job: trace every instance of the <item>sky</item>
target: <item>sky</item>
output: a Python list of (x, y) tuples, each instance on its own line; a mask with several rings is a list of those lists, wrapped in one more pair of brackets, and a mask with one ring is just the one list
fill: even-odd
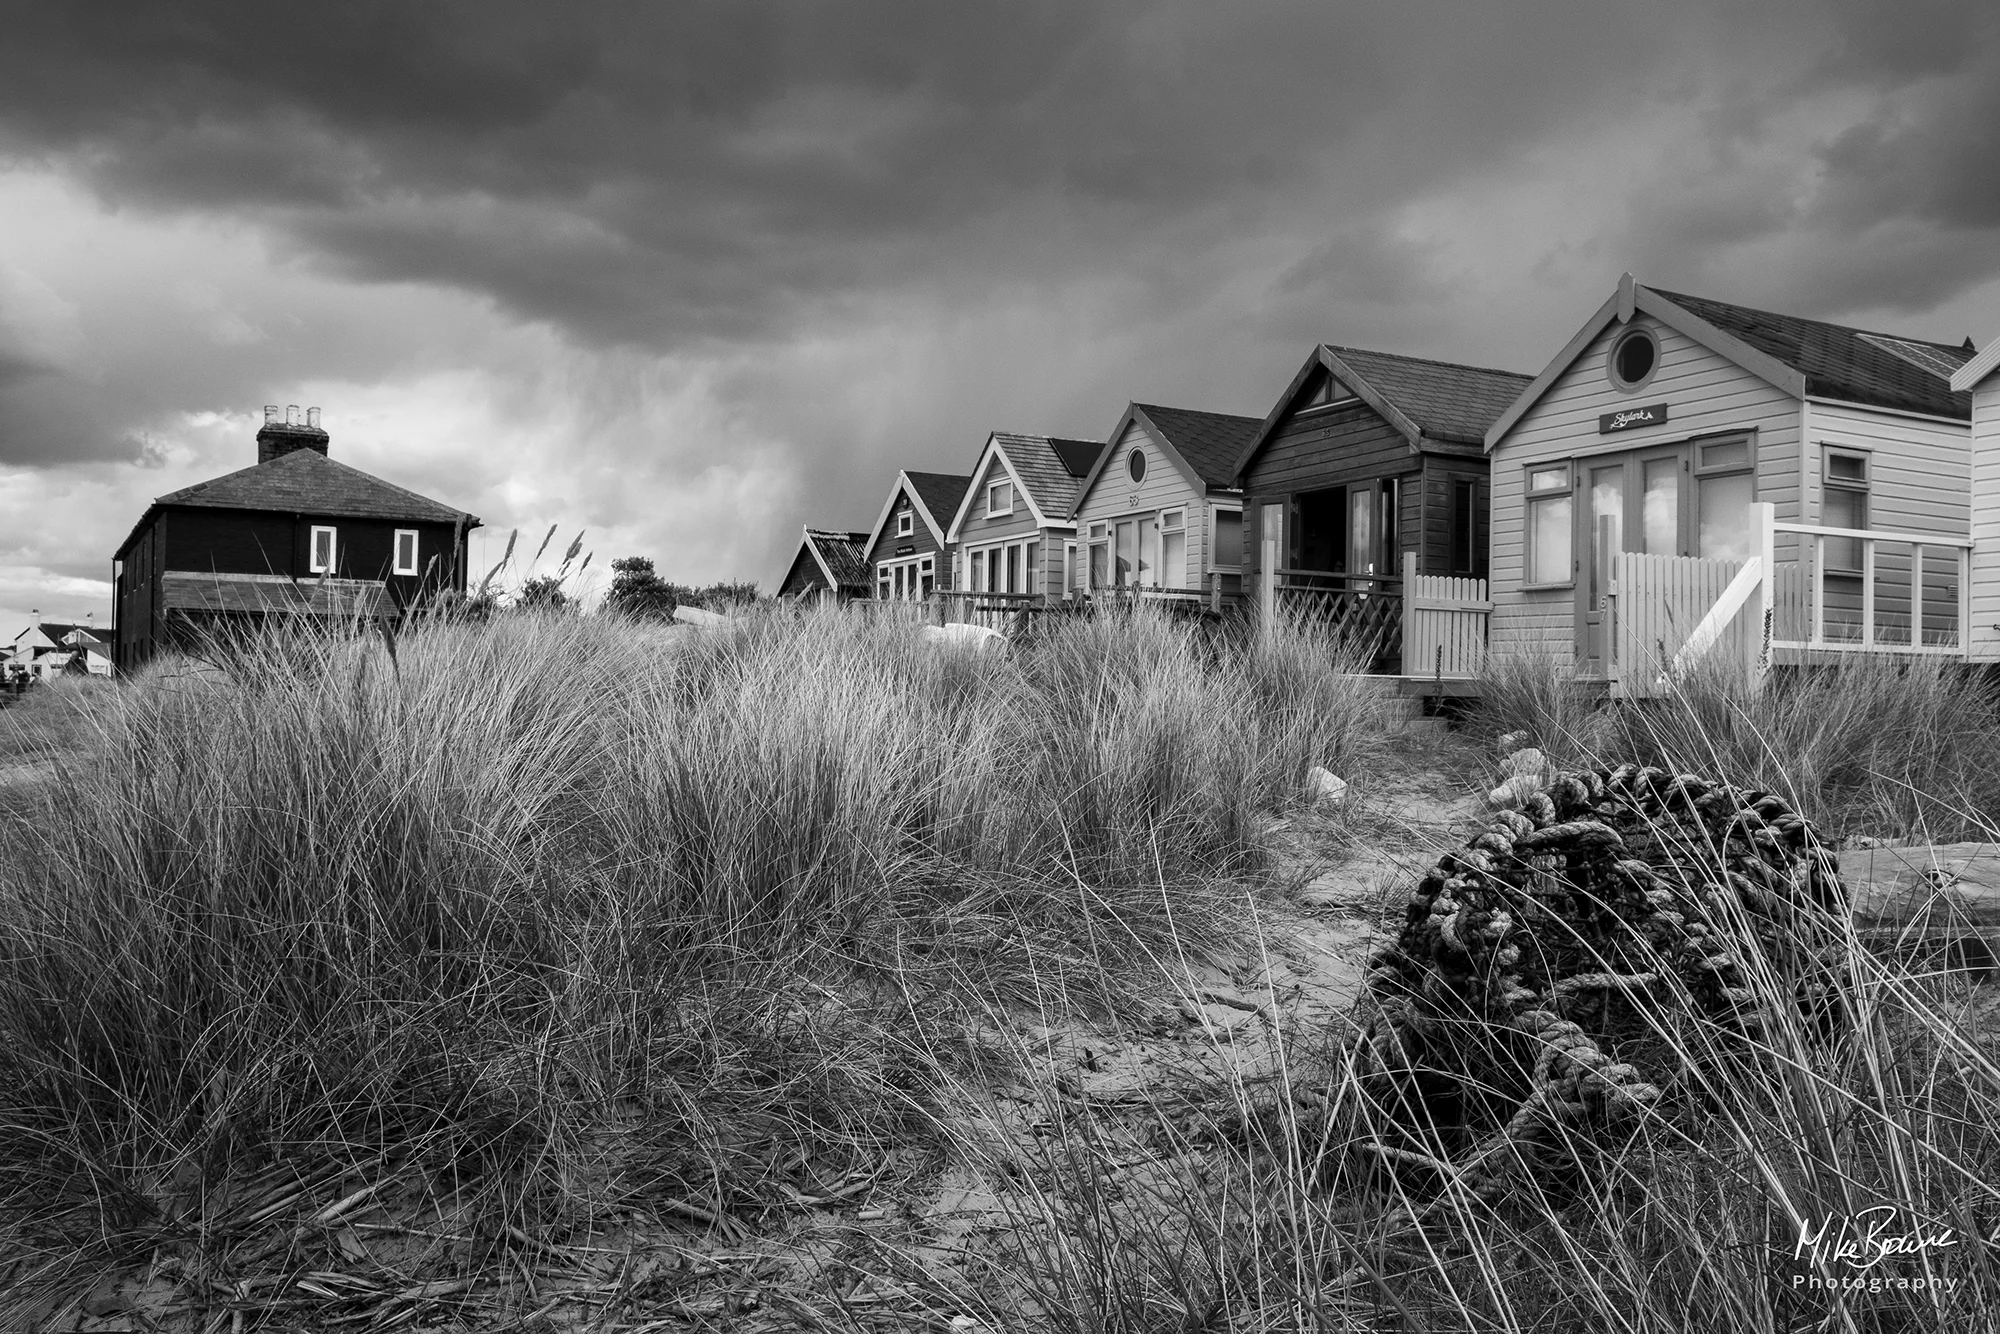
[(0, 56), (0, 640), (29, 618), (109, 621), (111, 555), (153, 496), (251, 464), (262, 404), (321, 406), (334, 457), (481, 516), (473, 557), (495, 559), (511, 528), (558, 553), (580, 529), (596, 576), (617, 556), (644, 555), (677, 582), (781, 579), (802, 527), (870, 528), (899, 468), (966, 471), (992, 429), (1102, 438), (1132, 400), (1263, 417), (1318, 341), (1538, 372), (1628, 270), (1649, 285), (1946, 342), (2000, 336), (2000, 8), (1986, 0), (1759, 0), (1099, 4), (740, 0), (717, 3), (65, 3), (11, 8)]

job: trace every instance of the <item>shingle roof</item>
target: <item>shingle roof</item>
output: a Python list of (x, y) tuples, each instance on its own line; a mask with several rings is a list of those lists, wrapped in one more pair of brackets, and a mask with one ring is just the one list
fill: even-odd
[(340, 517), (373, 518), (441, 523), (478, 522), (475, 517), (333, 460), (313, 450), (304, 449), (156, 498), (154, 505), (258, 510)]
[(807, 529), (804, 533), (804, 540), (813, 547), (827, 571), (832, 573), (837, 587), (870, 587), (871, 579), (866, 560), (867, 533)]
[[(1973, 356), (1971, 349), (1890, 335), (1874, 334), (1846, 326), (1763, 311), (1654, 288), (1658, 295), (1804, 375), (1808, 395), (1960, 419), (1970, 419), (1970, 394), (1952, 392), (1948, 376)], [(1890, 349), (1902, 344), (1901, 354)]]
[(969, 476), (910, 471), (905, 471), (911, 486), (941, 529), (948, 528), (972, 480)]
[[(1102, 442), (1089, 442), (995, 431), (993, 439), (1006, 456), (1042, 513), (1053, 518), (1066, 517), (1073, 508), (1081, 482), (1102, 447)], [(1079, 472), (1073, 463), (1086, 447), (1091, 452)]]
[(1262, 422), (1255, 418), (1139, 403), (1134, 405), (1166, 436), (1168, 442), (1208, 485), (1227, 486), (1232, 484), (1237, 460), (1258, 432)]
[(1534, 379), (1525, 374), (1327, 344), (1327, 350), (1409, 418), (1426, 438), (1443, 442), (1483, 445), (1485, 431)]

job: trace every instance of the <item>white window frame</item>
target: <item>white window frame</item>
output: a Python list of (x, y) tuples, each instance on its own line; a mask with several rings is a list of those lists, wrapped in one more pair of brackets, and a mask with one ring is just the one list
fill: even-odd
[[(420, 535), (419, 530), (409, 529), (396, 529), (394, 533), (393, 558), (392, 570), (394, 574), (409, 576), (419, 573)], [(403, 559), (403, 542), (404, 538), (409, 538), (409, 559), (406, 565)]]
[(896, 537), (902, 537), (914, 536), (914, 516), (912, 511), (906, 508), (897, 514), (897, 520)]
[[(1022, 595), (1033, 594), (1047, 595), (1049, 545), (1042, 530), (966, 549), (969, 566), (974, 572), (967, 592)], [(1006, 587), (1010, 570), (1022, 586), (1011, 590)], [(1030, 560), (1030, 547), (1035, 549), (1032, 566)]]
[(877, 600), (920, 601), (924, 595), (923, 581), (928, 577), (933, 591), (937, 586), (935, 553), (877, 562)]
[[(315, 525), (310, 528), (308, 555), (308, 572), (331, 574), (338, 570), (338, 542), (337, 527)], [(319, 555), (321, 533), (327, 534), (327, 560), (322, 562)]]
[[(1011, 478), (993, 480), (987, 484), (985, 518), (1012, 516), (1014, 512), (1014, 486)], [(1004, 487), (1006, 491), (1007, 503), (1005, 508), (997, 508), (995, 504), (995, 493)]]
[[(1571, 520), (1562, 530), (1569, 535), (1576, 521), (1576, 471), (1573, 460), (1564, 459), (1523, 465), (1522, 476), (1524, 508), (1522, 587), (1526, 589), (1553, 589), (1574, 588), (1576, 583), (1577, 555), (1573, 533), (1569, 536), (1568, 575), (1559, 581), (1537, 582), (1529, 578), (1537, 563), (1534, 547), (1535, 525), (1535, 507), (1541, 503), (1564, 499), (1570, 500)], [(1536, 474), (1559, 471), (1563, 474), (1563, 486), (1536, 490), (1533, 484)]]
[[(1835, 491), (1860, 497), (1862, 522), (1854, 527), (1865, 531), (1871, 527), (1873, 469), (1870, 451), (1846, 446), (1822, 445), (1822, 484), (1821, 527), (1831, 527), (1826, 518), (1826, 493)], [(1860, 539), (1827, 539), (1826, 574), (1860, 578), (1863, 573), (1863, 547)], [(1860, 462), (1862, 474), (1860, 480), (1834, 477), (1832, 465), (1834, 458), (1851, 459)]]
[[(1188, 536), (1187, 511), (1185, 506), (1175, 506), (1159, 510), (1155, 530), (1155, 549), (1153, 565), (1156, 578), (1155, 588), (1163, 591), (1186, 592), (1198, 587), (1199, 579), (1190, 580), (1188, 569)], [(1178, 531), (1182, 541), (1180, 581), (1177, 585), (1167, 582), (1166, 553), (1168, 533)], [(1169, 517), (1176, 521), (1176, 527), (1169, 528)]]
[[(1209, 525), (1205, 546), (1206, 567), (1208, 571), (1221, 573), (1240, 574), (1243, 568), (1241, 557), (1249, 535), (1243, 526), (1245, 521), (1243, 506), (1212, 503), (1208, 507)], [(1239, 528), (1239, 562), (1235, 564), (1224, 564), (1215, 559), (1216, 547), (1215, 534), (1217, 530), (1217, 518), (1223, 514), (1233, 514), (1237, 517)]]

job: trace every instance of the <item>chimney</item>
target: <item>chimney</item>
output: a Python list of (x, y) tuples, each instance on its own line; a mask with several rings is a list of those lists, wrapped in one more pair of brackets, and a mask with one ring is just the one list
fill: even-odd
[(259, 464), (267, 463), (302, 449), (311, 449), (324, 456), (328, 453), (329, 435), (320, 425), (320, 410), (317, 406), (308, 409), (302, 422), (298, 405), (286, 405), (283, 421), (278, 420), (278, 406), (266, 404), (264, 410), (264, 423), (256, 436)]

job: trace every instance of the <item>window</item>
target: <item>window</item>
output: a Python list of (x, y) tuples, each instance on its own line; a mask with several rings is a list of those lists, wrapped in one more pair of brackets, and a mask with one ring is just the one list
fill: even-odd
[(1449, 572), (1455, 576), (1474, 576), (1476, 482), (1470, 479), (1459, 479), (1452, 482), (1449, 515)]
[(1088, 550), (1087, 588), (1094, 590), (1110, 587), (1110, 549), (1109, 524), (1097, 523), (1090, 526)]
[(920, 582), (918, 592), (918, 596), (928, 596), (935, 588), (935, 576), (934, 557), (925, 556), (920, 563)]
[(309, 572), (333, 574), (337, 567), (337, 534), (335, 528), (315, 526), (310, 529)]
[(1244, 532), (1242, 511), (1232, 509), (1215, 509), (1212, 514), (1213, 549), (1209, 565), (1214, 569), (1236, 572), (1242, 568)]
[(414, 575), (418, 573), (418, 532), (414, 530), (396, 530), (394, 536), (394, 561), (393, 572), (398, 575)]
[(1400, 574), (1400, 519), (1398, 478), (1385, 478), (1378, 486), (1379, 519), (1377, 527), (1380, 547), (1379, 572), (1392, 576)]
[(1143, 449), (1135, 446), (1128, 454), (1127, 470), (1130, 477), (1134, 483), (1142, 482), (1146, 474), (1147, 464), (1146, 456)]
[(1635, 392), (1649, 384), (1657, 368), (1659, 358), (1657, 341), (1649, 330), (1639, 327), (1626, 329), (1613, 343), (1608, 360), (1608, 374), (1614, 386), (1623, 391)]
[(1553, 465), (1526, 469), (1527, 582), (1532, 585), (1569, 584), (1573, 579), (1572, 536), (1573, 497), (1569, 464)]
[(1046, 585), (1042, 582), (1040, 553), (1041, 547), (1040, 542), (1029, 542), (1026, 546), (1024, 561), (1025, 565), (1025, 581), (1021, 591), (1040, 595), (1046, 593)]
[[(1825, 452), (1822, 515), (1823, 527), (1865, 530), (1869, 525), (1869, 460), (1866, 454), (1829, 449)], [(1827, 538), (1824, 549), (1828, 570), (1859, 574), (1863, 564), (1863, 538)]]
[(1704, 558), (1742, 560), (1753, 554), (1748, 508), (1755, 498), (1755, 480), (1751, 443), (1746, 437), (1733, 440), (1698, 444), (1695, 461), (1696, 555)]
[(1013, 489), (1010, 481), (1001, 481), (988, 484), (987, 491), (986, 516), (991, 517), (1010, 515), (1013, 511)]
[(1159, 582), (1162, 587), (1174, 589), (1188, 588), (1186, 552), (1185, 511), (1164, 511), (1160, 517), (1160, 565)]
[(1308, 409), (1351, 401), (1355, 397), (1329, 373), (1324, 373), (1320, 377), (1302, 404), (1302, 408)]
[(1137, 570), (1138, 560), (1136, 522), (1124, 521), (1115, 525), (1115, 561), (1113, 580), (1116, 587), (1128, 587), (1134, 582)]
[(970, 556), (970, 578), (967, 591), (979, 592), (988, 591), (985, 572), (986, 551), (976, 549)]
[(1082, 591), (1080, 583), (1082, 569), (1077, 557), (1078, 544), (1073, 541), (1065, 541), (1063, 552), (1062, 585), (1065, 597), (1074, 596), (1077, 592)]
[(906, 508), (898, 513), (896, 517), (896, 536), (901, 537), (912, 536), (914, 520), (912, 511)]

